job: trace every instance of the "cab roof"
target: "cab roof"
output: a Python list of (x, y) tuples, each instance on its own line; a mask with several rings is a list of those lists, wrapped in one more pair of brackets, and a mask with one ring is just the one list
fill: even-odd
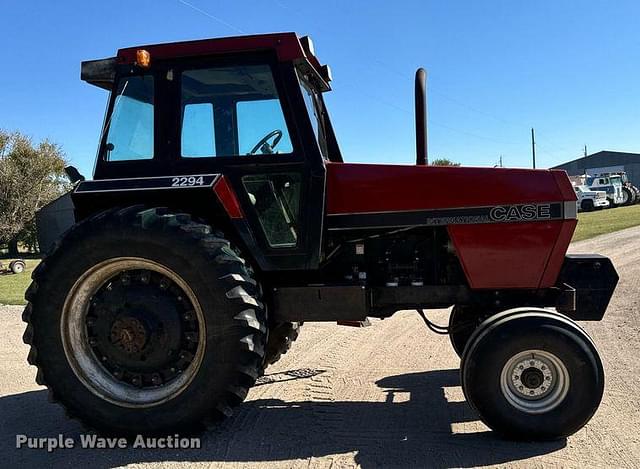
[(234, 53), (258, 51), (275, 50), (279, 61), (292, 61), (305, 58), (319, 67), (320, 65), (316, 58), (309, 51), (305, 51), (296, 33), (292, 32), (240, 36), (156, 44), (138, 46), (125, 48), (118, 50), (117, 57), (119, 63), (134, 63), (136, 59), (136, 51), (140, 49), (147, 50), (154, 59), (167, 59), (200, 56), (224, 53)]
[[(119, 49), (115, 58), (83, 62), (81, 78), (86, 81), (104, 88), (108, 87), (112, 73), (110, 69), (114, 64), (135, 64), (137, 51), (142, 49), (150, 54), (151, 62), (158, 59), (162, 60), (223, 54), (229, 54), (251, 52), (275, 51), (278, 62), (293, 62), (297, 65), (305, 65), (321, 80), (320, 87), (323, 91), (329, 90), (330, 72), (327, 66), (322, 66), (314, 54), (312, 42), (308, 36), (300, 38), (293, 32), (277, 33), (240, 36), (144, 45)], [(105, 73), (111, 75), (105, 79)], [(99, 76), (93, 77), (98, 71)]]

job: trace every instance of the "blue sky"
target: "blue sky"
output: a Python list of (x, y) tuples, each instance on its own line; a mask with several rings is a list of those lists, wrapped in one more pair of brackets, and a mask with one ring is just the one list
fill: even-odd
[(506, 166), (530, 165), (530, 127), (536, 127), (539, 167), (548, 167), (579, 156), (585, 143), (590, 153), (601, 150), (640, 151), (640, 1), (394, 1), (346, 1), (302, 2), (290, 0), (154, 0), (109, 2), (4, 0), (0, 18), (2, 70), (0, 74), (0, 128), (23, 131), (37, 140), (46, 137), (62, 145), (71, 162), (90, 175), (108, 93), (79, 81), (80, 61), (114, 55), (118, 48), (149, 43), (289, 30), (312, 36), (319, 59), (333, 68), (333, 91), (325, 96), (346, 161), (409, 163), (414, 162), (413, 78), (416, 67), (424, 66), (429, 72), (429, 111), (430, 157), (446, 157), (468, 165), (493, 166), (502, 154)]

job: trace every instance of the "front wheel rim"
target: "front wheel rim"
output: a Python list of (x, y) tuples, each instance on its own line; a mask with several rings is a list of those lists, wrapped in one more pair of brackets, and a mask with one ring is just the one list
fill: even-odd
[[(148, 259), (129, 257), (122, 257), (103, 261), (85, 272), (76, 282), (69, 292), (64, 304), (60, 328), (65, 355), (74, 373), (88, 390), (104, 400), (123, 407), (152, 407), (175, 398), (187, 388), (199, 370), (204, 354), (206, 333), (203, 313), (195, 294), (181, 277), (166, 267)], [(125, 279), (129, 272), (140, 272), (141, 277), (147, 272), (159, 281), (159, 289), (163, 281), (185, 296), (176, 298), (191, 306), (183, 317), (196, 324), (190, 330), (180, 328), (180, 339), (193, 342), (186, 361), (183, 350), (178, 351), (176, 360), (183, 359), (184, 369), (179, 366), (172, 368), (171, 378), (167, 379), (162, 373), (140, 374), (139, 377), (128, 369), (123, 370), (119, 362), (112, 366), (105, 365), (102, 361), (111, 365), (111, 356), (105, 358), (97, 344), (91, 328), (96, 317), (90, 315), (95, 295), (109, 286), (116, 279)], [(105, 335), (125, 353), (140, 353), (146, 341), (142, 319), (124, 317), (115, 320)]]
[(503, 396), (510, 405), (523, 412), (530, 414), (539, 414), (548, 412), (555, 408), (564, 400), (568, 393), (570, 385), (570, 377), (567, 369), (563, 362), (555, 355), (547, 351), (539, 350), (527, 350), (512, 356), (505, 364), (500, 375), (500, 385)]

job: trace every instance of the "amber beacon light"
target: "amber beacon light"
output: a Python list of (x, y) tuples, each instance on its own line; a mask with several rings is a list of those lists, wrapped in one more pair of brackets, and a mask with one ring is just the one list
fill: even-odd
[(151, 58), (150, 53), (146, 50), (142, 49), (138, 49), (136, 52), (136, 65), (141, 66), (139, 67), (147, 68), (149, 67), (151, 62)]

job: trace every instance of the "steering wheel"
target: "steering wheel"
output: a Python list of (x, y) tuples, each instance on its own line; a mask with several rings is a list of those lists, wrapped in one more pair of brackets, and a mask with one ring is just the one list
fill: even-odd
[[(277, 129), (270, 132), (261, 139), (252, 149), (249, 154), (254, 155), (258, 150), (262, 150), (262, 154), (272, 154), (274, 149), (280, 141), (283, 135), (283, 131)], [(275, 136), (272, 144), (269, 144), (268, 141)]]

